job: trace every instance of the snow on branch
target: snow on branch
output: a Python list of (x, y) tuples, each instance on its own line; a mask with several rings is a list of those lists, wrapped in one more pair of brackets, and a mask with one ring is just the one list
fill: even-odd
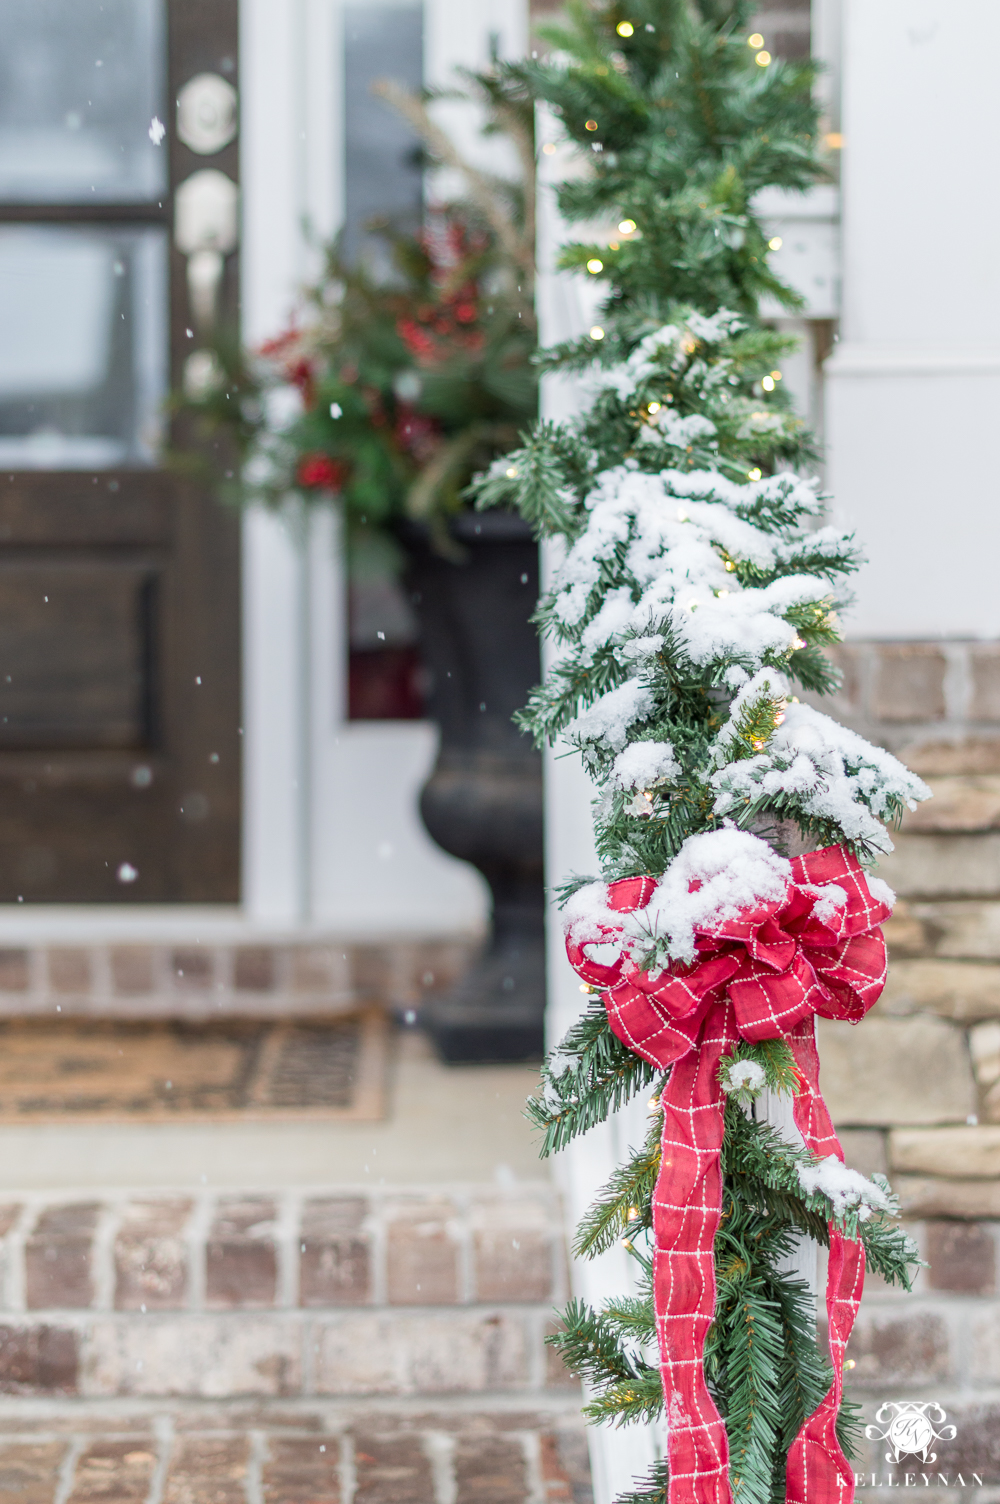
[[(931, 795), (925, 783), (890, 754), (807, 705), (790, 703), (765, 749), (755, 755), (729, 761), (710, 777), (716, 796), (712, 811), (718, 816), (738, 816), (751, 809), (755, 817), (769, 808), (784, 816), (799, 813), (808, 820), (825, 821), (851, 843), (862, 843), (875, 852), (889, 852), (893, 845), (883, 826)], [(725, 754), (733, 744), (733, 735), (719, 737), (719, 750)]]

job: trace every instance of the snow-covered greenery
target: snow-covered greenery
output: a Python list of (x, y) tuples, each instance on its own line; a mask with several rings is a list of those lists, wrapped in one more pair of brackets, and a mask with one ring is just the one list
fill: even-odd
[[(929, 791), (896, 760), (802, 701), (837, 687), (830, 655), (860, 556), (856, 540), (825, 522), (812, 439), (787, 397), (781, 366), (790, 341), (757, 316), (763, 293), (794, 309), (799, 300), (769, 266), (767, 233), (754, 211), (754, 194), (769, 186), (803, 190), (820, 176), (811, 64), (775, 62), (752, 30), (753, 5), (742, 0), (570, 0), (568, 25), (549, 29), (550, 58), (511, 66), (507, 76), (554, 112), (586, 163), (558, 194), (566, 219), (609, 226), (605, 237), (565, 247), (562, 266), (605, 279), (608, 294), (591, 332), (546, 353), (542, 367), (576, 374), (583, 396), (574, 421), (538, 423), (474, 485), (478, 505), (516, 507), (549, 542), (557, 565), (536, 619), (557, 650), (521, 721), (540, 743), (562, 740), (578, 750), (595, 785), (594, 823), (601, 872), (564, 883), (568, 932), (594, 965), (613, 966), (623, 950), (654, 974), (696, 961), (696, 934), (760, 901), (778, 903), (788, 888), (790, 847), (844, 844), (867, 866), (892, 846), (887, 828)], [(767, 1038), (724, 1057), (723, 1224), (716, 1242), (717, 1315), (706, 1346), (705, 1375), (729, 1436), (732, 1496), (749, 1504), (781, 1504), (786, 1456), (804, 1416), (812, 1413), (832, 1382), (807, 1292), (783, 1264), (798, 1232), (826, 1241), (831, 1225), (864, 1242), (870, 1265), (904, 1285), (915, 1251), (890, 1220), (896, 1205), (884, 1188), (784, 1140), (745, 1114), (760, 1089), (795, 1091), (800, 1083), (786, 1042)], [(645, 1420), (663, 1411), (659, 1376), (634, 1347), (654, 1338), (650, 1259), (636, 1244), (649, 1234), (659, 1157), (658, 1117), (645, 1144), (615, 1174), (579, 1230), (578, 1251), (592, 1256), (623, 1234), (640, 1265), (639, 1295), (595, 1311), (573, 1302), (556, 1345), (591, 1385), (593, 1419)], [(612, 1034), (599, 996), (546, 1064), (542, 1094), (530, 1107), (550, 1153), (650, 1085), (652, 1069)], [(641, 874), (655, 879), (648, 902), (627, 915), (609, 908), (608, 882)], [(669, 1484), (663, 1463), (622, 1504), (663, 1501)], [(811, 889), (816, 919), (823, 923), (848, 901), (843, 888)], [(874, 876), (867, 885), (881, 903), (892, 897)]]
[(803, 425), (779, 394), (781, 337), (723, 309), (710, 318), (684, 307), (667, 324), (639, 337), (634, 352), (611, 364), (600, 340), (587, 368), (594, 400), (575, 425), (539, 426), (523, 448), (497, 462), (478, 489), (483, 502), (513, 501), (561, 547), (562, 557), (537, 619), (559, 649), (558, 660), (526, 711), (523, 722), (542, 741), (562, 733), (581, 750), (599, 791), (595, 818), (604, 879), (665, 870), (688, 836), (730, 822), (779, 842), (786, 821), (815, 844), (845, 843), (864, 861), (892, 848), (885, 828), (928, 792), (897, 760), (798, 700), (797, 690), (825, 692), (837, 682), (822, 649), (840, 638), (839, 612), (848, 600), (844, 582), (860, 563), (853, 536), (822, 524), (823, 506)]

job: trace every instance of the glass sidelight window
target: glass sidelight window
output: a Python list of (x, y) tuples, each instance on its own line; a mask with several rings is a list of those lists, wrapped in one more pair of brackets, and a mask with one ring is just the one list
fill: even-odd
[(389, 77), (418, 93), (423, 85), (423, 14), (421, 5), (409, 3), (350, 3), (344, 9), (344, 252), (350, 260), (363, 254), (384, 258), (384, 246), (364, 233), (368, 221), (381, 220), (412, 232), (420, 225), (423, 188), (417, 141), (409, 125), (371, 91), (376, 80)]
[[(376, 79), (390, 77), (418, 92), (423, 84), (423, 9), (419, 3), (362, 3), (358, 0), (344, 6), (344, 213), (343, 244), (345, 255), (387, 276), (392, 274), (385, 244), (366, 230), (376, 220), (413, 233), (420, 225), (424, 187), (416, 137), (407, 123), (370, 91)], [(424, 673), (417, 644), (417, 625), (406, 582), (399, 577), (390, 552), (373, 549), (354, 556), (349, 589), (349, 718), (353, 720), (416, 719), (423, 715)]]
[(163, 0), (0, 0), (0, 375), (0, 468), (59, 471), (153, 464), (157, 456), (160, 417), (168, 387), (168, 149), (160, 122), (169, 119), (166, 106), (166, 21)]

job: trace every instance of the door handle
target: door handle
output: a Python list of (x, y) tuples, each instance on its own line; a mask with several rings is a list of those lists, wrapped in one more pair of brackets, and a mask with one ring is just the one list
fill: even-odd
[(177, 247), (187, 258), (187, 280), (189, 300), (193, 317), (200, 330), (209, 331), (214, 327), (225, 256), (235, 250), (238, 240), (238, 188), (231, 178), (217, 169), (202, 169), (189, 176), (176, 190), (174, 236)]
[(191, 78), (180, 90), (177, 97), (177, 136), (192, 151), (201, 155), (213, 154), (221, 150), (234, 139), (237, 129), (237, 94), (233, 85), (216, 73), (201, 73)]

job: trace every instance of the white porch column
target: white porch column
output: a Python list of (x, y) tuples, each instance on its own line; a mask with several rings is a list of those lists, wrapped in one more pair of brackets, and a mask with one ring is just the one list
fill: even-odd
[[(538, 306), (540, 341), (545, 346), (574, 337), (590, 327), (607, 285), (554, 271), (559, 244), (573, 235), (562, 222), (555, 203), (555, 184), (575, 168), (575, 153), (562, 145), (554, 156), (542, 152), (538, 209)], [(579, 758), (563, 744), (545, 753), (545, 879), (549, 888), (571, 873), (597, 874), (599, 867), (592, 837), (591, 804), (593, 789)], [(643, 1140), (647, 1126), (645, 1095), (571, 1145), (552, 1162), (565, 1199), (568, 1237), (617, 1165)], [(606, 1426), (589, 1428), (588, 1437), (595, 1504), (609, 1504), (642, 1476), (660, 1453), (661, 1442), (656, 1428), (636, 1425), (618, 1429)], [(550, 899), (547, 920), (547, 1045), (555, 1046), (586, 1006), (577, 979), (567, 960), (558, 908)], [(623, 1292), (633, 1292), (634, 1265), (620, 1243), (595, 1260), (574, 1260), (570, 1271), (574, 1293), (594, 1307)], [(542, 379), (541, 416), (558, 421), (574, 415), (584, 404), (577, 378), (553, 374)], [(560, 143), (560, 126), (544, 111), (538, 113), (538, 141)], [(543, 547), (543, 583), (552, 573), (555, 550)]]
[(995, 437), (1000, 400), (1000, 279), (997, 275), (1000, 203), (990, 187), (994, 176), (995, 57), (1000, 41), (1000, 8), (981, 0), (845, 0), (843, 48), (843, 308), (840, 343), (826, 365), (828, 478), (840, 519), (858, 528), (869, 562), (859, 577), (858, 604), (846, 622), (853, 637), (1000, 636), (1000, 599), (995, 582), (1000, 523)]
[[(301, 531), (289, 518), (280, 519), (258, 508), (243, 519), (243, 780), (242, 899), (247, 916), (262, 924), (295, 924), (306, 912), (304, 714), (306, 709), (303, 616), (304, 560)], [(302, 31), (305, 10), (301, 0), (240, 0), (240, 44), (242, 245), (241, 249), (242, 337), (247, 344), (256, 344), (285, 327), (304, 268), (301, 220), (305, 207), (302, 140), (305, 126)]]

